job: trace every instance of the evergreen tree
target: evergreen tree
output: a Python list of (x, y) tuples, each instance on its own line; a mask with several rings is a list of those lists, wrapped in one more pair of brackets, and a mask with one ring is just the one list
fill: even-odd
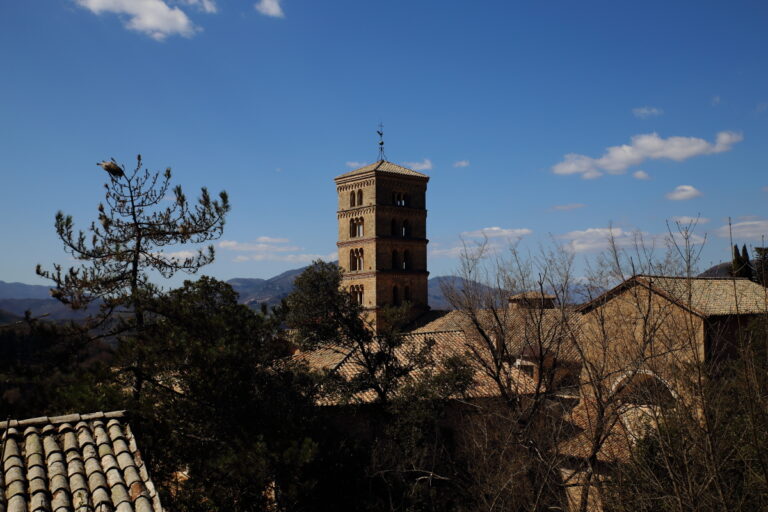
[(734, 245), (733, 248), (732, 262), (731, 267), (730, 274), (735, 277), (738, 276), (738, 273), (742, 265), (741, 260), (741, 256), (737, 245)]
[(755, 247), (754, 250), (756, 258), (753, 264), (755, 275), (755, 280), (764, 286), (768, 286), (768, 247)]
[(742, 277), (745, 277), (751, 279), (753, 278), (753, 267), (751, 262), (749, 256), (746, 244), (743, 244), (741, 254), (741, 258), (743, 266), (742, 267)]
[[(197, 204), (189, 204), (180, 186), (173, 187), (173, 201), (167, 201), (171, 187), (171, 171), (169, 167), (163, 173), (144, 170), (140, 154), (135, 169), (128, 171), (113, 160), (98, 163), (108, 174), (108, 181), (105, 185), (105, 203), (99, 204), (97, 222), (92, 222), (86, 231), (75, 232), (73, 218), (59, 211), (56, 216), (55, 229), (67, 253), (84, 264), (64, 270), (60, 264), (54, 264), (53, 270), (44, 270), (39, 264), (36, 270), (39, 275), (53, 281), (55, 288), (51, 291), (54, 297), (76, 309), (85, 307), (93, 301), (101, 301), (101, 316), (96, 320), (104, 331), (103, 320), (117, 309), (122, 310), (122, 322), (112, 324), (110, 333), (132, 332), (131, 341), (140, 340), (145, 324), (144, 305), (157, 291), (150, 280), (150, 274), (155, 272), (168, 279), (178, 271), (193, 273), (214, 259), (213, 245), (182, 254), (164, 253), (165, 249), (189, 243), (198, 244), (218, 238), (222, 233), (225, 217), (230, 208), (226, 192), (221, 192), (218, 200), (212, 200), (206, 188), (202, 188)], [(142, 391), (141, 361), (136, 361), (132, 368), (135, 378), (134, 387), (137, 395)]]

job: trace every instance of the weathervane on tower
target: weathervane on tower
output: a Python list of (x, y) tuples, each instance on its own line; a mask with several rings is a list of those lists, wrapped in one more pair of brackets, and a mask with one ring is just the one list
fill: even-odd
[(384, 149), (384, 142), (383, 138), (384, 134), (383, 129), (383, 123), (380, 122), (378, 128), (377, 133), (379, 136), (379, 151), (378, 160), (381, 161), (386, 160)]

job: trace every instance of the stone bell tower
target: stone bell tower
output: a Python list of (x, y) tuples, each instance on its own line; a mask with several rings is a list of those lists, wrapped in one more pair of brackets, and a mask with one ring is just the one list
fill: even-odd
[(343, 272), (342, 284), (371, 314), (372, 321), (379, 323), (382, 307), (411, 303), (414, 315), (428, 310), (427, 291), (428, 273), (427, 269), (426, 206), (425, 200), (428, 176), (384, 160), (374, 163), (335, 177), (338, 199), (338, 243), (339, 264)]

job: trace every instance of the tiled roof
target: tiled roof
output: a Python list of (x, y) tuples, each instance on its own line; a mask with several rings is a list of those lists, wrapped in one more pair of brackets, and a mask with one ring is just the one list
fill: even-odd
[[(571, 338), (577, 335), (581, 316), (560, 308), (542, 309), (511, 308), (499, 308), (495, 313), (489, 310), (477, 310), (478, 321), (491, 333), (502, 332), (511, 354), (521, 356), (531, 355), (531, 349), (535, 347), (551, 347), (558, 350), (558, 357), (562, 360), (576, 356), (571, 353)], [(454, 309), (417, 328), (414, 332), (425, 332), (441, 330), (463, 330), (469, 338), (477, 337), (477, 330), (465, 313)]]
[(588, 311), (628, 288), (638, 284), (646, 287), (701, 316), (712, 316), (742, 314), (758, 314), (768, 311), (768, 290), (762, 286), (745, 278), (670, 277), (665, 276), (638, 275), (633, 277), (581, 307), (580, 311)]
[(63, 512), (161, 512), (162, 508), (156, 491), (141, 457), (123, 411), (15, 420), (0, 422), (0, 431), (2, 467), (0, 471), (0, 512), (35, 512), (40, 511)]
[[(468, 350), (467, 339), (463, 331), (457, 330), (414, 332), (404, 334), (404, 343), (395, 351), (395, 356), (405, 361), (413, 353), (419, 351), (428, 344), (432, 346), (430, 356), (432, 364), (428, 368), (415, 370), (409, 375), (410, 382), (417, 382), (429, 373), (444, 368), (444, 363), (451, 357), (464, 355)], [(359, 375), (363, 368), (356, 349), (346, 351), (340, 348), (326, 348), (298, 355), (312, 368), (319, 371), (327, 371), (349, 379)], [(499, 391), (496, 383), (478, 366), (474, 374), (474, 381), (466, 393), (466, 397), (478, 398), (499, 396)], [(516, 393), (529, 394), (536, 392), (536, 381), (522, 370), (511, 366), (507, 372), (510, 382), (508, 383)], [(358, 403), (370, 403), (376, 400), (375, 391), (369, 390), (358, 394), (351, 399)], [(336, 403), (333, 399), (323, 399), (320, 405), (332, 405)]]
[(380, 160), (380, 161), (370, 164), (340, 175), (335, 178), (337, 180), (343, 178), (351, 177), (359, 174), (363, 174), (371, 171), (394, 174), (411, 176), (424, 178), (428, 178), (428, 176), (385, 160)]

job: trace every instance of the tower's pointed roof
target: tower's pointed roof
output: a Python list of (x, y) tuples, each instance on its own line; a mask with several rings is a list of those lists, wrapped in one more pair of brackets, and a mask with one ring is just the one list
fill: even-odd
[(381, 160), (359, 168), (338, 176), (335, 179), (349, 178), (371, 172), (392, 174), (409, 176), (423, 178), (428, 178), (427, 175), (394, 163), (385, 160)]

